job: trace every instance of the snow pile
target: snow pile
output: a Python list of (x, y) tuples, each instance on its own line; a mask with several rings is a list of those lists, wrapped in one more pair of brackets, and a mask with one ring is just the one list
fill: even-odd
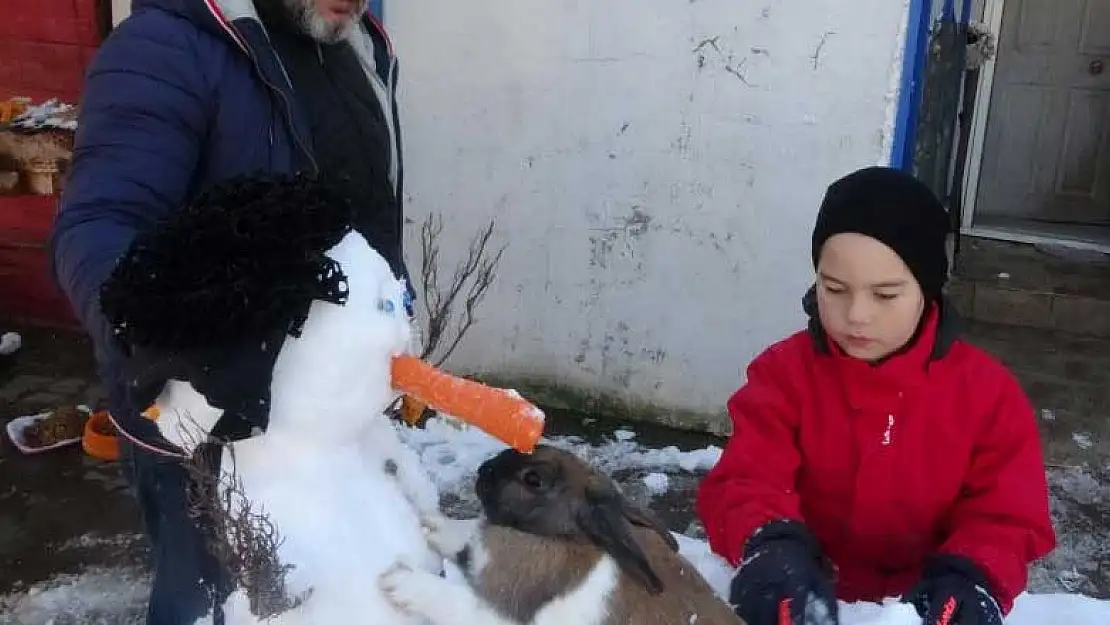
[[(405, 443), (417, 451), (441, 491), (455, 492), (468, 489), (472, 484), (476, 468), (486, 459), (505, 448), (504, 444), (481, 431), (447, 416), (440, 416), (429, 421), (425, 429), (402, 429), (400, 434)], [(632, 441), (626, 430), (618, 430), (615, 440), (599, 445), (590, 445), (577, 436), (549, 436), (542, 439), (543, 443), (570, 450), (607, 473), (631, 469), (643, 469), (655, 471), (680, 470), (692, 473), (710, 469), (719, 459), (723, 450), (715, 446), (685, 452), (673, 446), (657, 449), (646, 448)]]
[(1110, 556), (1110, 529), (1105, 520), (1110, 518), (1110, 470), (1101, 471), (1085, 467), (1058, 467), (1049, 470), (1050, 502), (1052, 513), (1058, 524), (1059, 542), (1053, 553), (1033, 567), (1031, 573), (1031, 585), (1041, 591), (1077, 593), (1098, 593), (1106, 564)]
[[(1093, 506), (1110, 504), (1110, 483), (1103, 483), (1088, 469), (1080, 467), (1058, 470), (1054, 476), (1053, 484), (1071, 499), (1082, 505)], [(1106, 472), (1110, 476), (1110, 466)]]
[(34, 586), (25, 593), (0, 598), (0, 625), (50, 625), (66, 623), (106, 623), (116, 625), (145, 622), (145, 602), (149, 592), (149, 580), (144, 572), (127, 568), (88, 568), (79, 575), (59, 575), (47, 583)]
[(614, 431), (613, 435), (616, 440), (621, 442), (625, 442), (633, 440), (636, 436), (636, 433), (630, 430), (624, 429), (620, 429), (615, 431)]
[(5, 356), (16, 353), (22, 345), (22, 339), (20, 334), (15, 332), (7, 332), (0, 336), (0, 355)]
[(653, 472), (643, 477), (642, 481), (652, 495), (658, 495), (667, 492), (670, 487), (670, 479), (665, 473)]
[(55, 97), (39, 104), (30, 106), (22, 113), (10, 121), (10, 127), (22, 130), (39, 130), (50, 129), (77, 130), (77, 108), (73, 105), (62, 102)]
[(583, 441), (577, 437), (556, 438), (549, 441), (552, 445), (578, 449), (583, 457), (601, 470), (611, 473), (618, 471), (637, 468), (644, 469), (680, 469), (687, 472), (707, 471), (719, 461), (723, 450), (715, 446), (710, 446), (703, 449), (683, 451), (672, 445), (658, 449), (646, 448), (626, 437), (617, 436), (615, 440), (595, 447), (583, 445)]
[[(1070, 625), (1104, 625), (1110, 622), (1110, 601), (1100, 601), (1082, 595), (1060, 594), (1023, 594), (1018, 598), (1010, 615), (1006, 620), (1006, 625), (1045, 625), (1051, 623), (1066, 623)], [(921, 625), (921, 620), (913, 608), (892, 598), (881, 604), (872, 603), (840, 604), (840, 625)], [(726, 597), (733, 572), (727, 563), (711, 552), (705, 542), (677, 534), (681, 552), (703, 575), (720, 596)]]
[(401, 428), (399, 434), (403, 442), (418, 454), (423, 466), (431, 475), (432, 480), (441, 492), (457, 493), (472, 487), (476, 469), (485, 460), (506, 447), (502, 442), (489, 436), (480, 430), (445, 417), (435, 417), (422, 429)]
[(89, 533), (69, 539), (60, 545), (52, 548), (62, 552), (77, 551), (86, 551), (96, 549), (110, 549), (118, 551), (126, 549), (143, 540), (142, 536), (138, 534), (123, 534), (107, 536)]
[(1082, 450), (1088, 450), (1094, 445), (1089, 434), (1085, 433), (1075, 432), (1072, 437), (1076, 445)]

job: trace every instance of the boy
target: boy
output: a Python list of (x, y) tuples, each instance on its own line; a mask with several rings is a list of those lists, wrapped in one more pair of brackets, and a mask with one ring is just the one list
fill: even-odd
[(727, 403), (735, 431), (721, 459), (700, 486), (696, 505), (714, 551), (739, 568), (731, 586), (732, 602), (749, 625), (837, 624), (837, 599), (868, 602), (899, 595), (916, 606), (926, 625), (1000, 625), (1027, 581), (1027, 564), (1048, 554), (1055, 545), (1038, 430), (1030, 403), (1014, 378), (998, 361), (958, 338), (957, 319), (942, 294), (947, 277), (948, 213), (928, 188), (908, 174), (876, 166), (860, 170), (832, 184), (823, 201), (812, 238), (816, 283), (804, 300), (810, 328), (768, 348), (749, 365), (746, 382)]

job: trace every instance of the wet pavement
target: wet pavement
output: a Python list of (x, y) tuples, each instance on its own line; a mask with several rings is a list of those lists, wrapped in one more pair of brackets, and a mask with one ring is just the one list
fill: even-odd
[[(1026, 329), (973, 325), (973, 340), (1002, 359), (1015, 371), (1039, 410), (1053, 494), (1053, 510), (1060, 535), (1060, 548), (1033, 570), (1031, 588), (1037, 591), (1068, 591), (1110, 598), (1110, 341), (1066, 336)], [(118, 465), (89, 458), (78, 445), (38, 456), (23, 456), (4, 435), (0, 447), (0, 598), (17, 595), (36, 584), (63, 575), (103, 571), (142, 575), (146, 560), (146, 544), (140, 536), (134, 507)], [(15, 416), (73, 403), (99, 407), (103, 394), (96, 383), (88, 342), (78, 334), (26, 328), (0, 328), (22, 332), (23, 348), (13, 356), (0, 358), (0, 424)], [(699, 475), (677, 471), (666, 476), (667, 488), (653, 488), (645, 470), (625, 470), (615, 474), (631, 497), (648, 503), (675, 530), (698, 536), (701, 530), (692, 515), (692, 493)], [(650, 447), (673, 445), (685, 450), (724, 444), (719, 438), (635, 424), (600, 423), (573, 415), (549, 414), (551, 434), (576, 434), (594, 442), (609, 438), (620, 425), (637, 432), (637, 442)], [(449, 502), (463, 514), (467, 502)]]
[[(0, 596), (59, 574), (76, 573), (90, 565), (140, 565), (145, 562), (144, 546), (137, 535), (136, 511), (117, 463), (99, 461), (84, 454), (78, 445), (38, 455), (23, 455), (4, 434), (0, 450)], [(21, 329), (23, 348), (13, 356), (0, 357), (0, 418), (5, 424), (11, 417), (41, 412), (62, 405), (85, 404), (95, 409), (104, 397), (92, 374), (93, 366), (88, 343), (80, 335)]]

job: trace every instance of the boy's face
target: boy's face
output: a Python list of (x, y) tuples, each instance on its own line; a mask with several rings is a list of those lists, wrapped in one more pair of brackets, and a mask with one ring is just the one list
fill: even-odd
[(876, 239), (855, 233), (842, 233), (829, 238), (822, 248), (818, 264), (817, 293), (820, 320), (826, 332), (849, 356), (868, 361), (877, 361), (903, 347), (913, 336), (924, 309), (924, 298), (921, 288), (904, 262), (894, 251)]

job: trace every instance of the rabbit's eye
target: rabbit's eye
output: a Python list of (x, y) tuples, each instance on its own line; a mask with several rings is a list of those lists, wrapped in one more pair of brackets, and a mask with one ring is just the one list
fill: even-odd
[(542, 487), (542, 480), (540, 476), (536, 471), (530, 469), (523, 472), (521, 476), (522, 482), (528, 487), (532, 489), (538, 489)]

